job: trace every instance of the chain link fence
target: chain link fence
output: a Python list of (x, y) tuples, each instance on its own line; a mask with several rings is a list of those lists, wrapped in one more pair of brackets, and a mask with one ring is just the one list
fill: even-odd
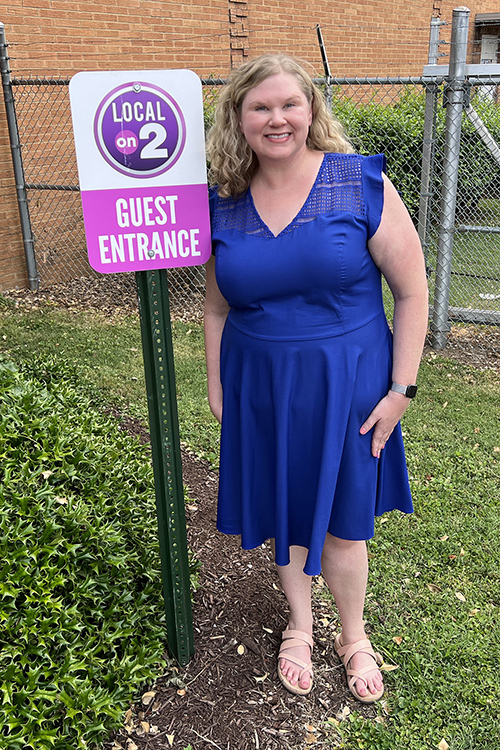
[[(455, 199), (454, 195), (443, 193), (443, 182), (455, 178), (446, 162), (447, 124), (446, 104), (450, 91), (444, 77), (421, 78), (331, 79), (325, 90), (334, 115), (342, 122), (355, 148), (362, 154), (383, 152), (387, 156), (389, 176), (398, 188), (419, 231), (428, 267), (431, 305), (439, 293), (443, 275), (441, 255), (444, 204)], [(453, 257), (445, 294), (447, 304), (444, 343), (468, 345), (469, 338), (482, 339), (498, 335), (500, 319), (500, 147), (500, 107), (498, 103), (498, 78), (483, 79), (467, 83), (460, 124), (460, 158), (456, 167), (456, 204), (452, 234)], [(100, 278), (88, 265), (73, 142), (67, 80), (12, 80), (41, 291), (66, 282), (92, 277), (109, 288), (112, 280)], [(172, 316), (188, 319), (200, 319), (204, 287), (203, 268), (193, 267), (169, 271)], [(205, 126), (210, 127), (222, 80), (203, 81)], [(135, 296), (135, 280), (132, 274), (113, 275), (117, 295)]]
[[(431, 304), (434, 299), (440, 234), (444, 201), (453, 201), (453, 196), (443, 195), (446, 112), (444, 105), (447, 94), (446, 85), (443, 81), (421, 79), (390, 79), (375, 81), (334, 80), (331, 93), (333, 113), (344, 125), (355, 148), (362, 154), (384, 152), (387, 156), (388, 174), (397, 187), (419, 231), (427, 263)], [(462, 115), (456, 191), (453, 257), (450, 276), (448, 318), (455, 322), (497, 325), (500, 321), (500, 147), (500, 107), (497, 101), (498, 82), (494, 78), (477, 81), (468, 88), (466, 106)], [(426, 134), (426, 115), (430, 120), (430, 129)]]
[[(101, 284), (106, 295), (113, 294), (115, 306), (120, 306), (120, 296), (135, 300), (136, 288), (134, 274), (100, 275), (92, 269), (88, 262), (71, 118), (67, 79), (14, 79), (12, 82), (23, 161), (25, 185), (27, 192), (40, 291), (51, 290), (57, 285), (68, 284), (77, 292), (89, 289), (88, 279), (93, 279), (94, 299), (100, 295), (94, 293), (96, 284)], [(204, 269), (199, 266), (169, 270), (170, 300), (173, 315), (178, 318), (201, 319), (204, 293)], [(206, 129), (211, 124), (220, 86), (224, 81), (214, 79), (204, 86), (204, 111)]]
[(42, 288), (53, 283), (63, 283), (79, 275), (89, 274), (89, 268), (86, 258), (86, 246), (68, 98), (68, 80), (29, 79), (15, 81), (14, 93), (20, 141), (22, 145), (23, 165), (38, 269)]

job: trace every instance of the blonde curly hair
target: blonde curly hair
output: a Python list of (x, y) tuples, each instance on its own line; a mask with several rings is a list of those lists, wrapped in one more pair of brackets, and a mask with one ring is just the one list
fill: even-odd
[(300, 63), (293, 58), (282, 54), (264, 54), (244, 64), (232, 73), (227, 84), (222, 89), (215, 112), (214, 124), (207, 137), (207, 152), (210, 163), (209, 175), (210, 183), (218, 186), (218, 192), (221, 197), (236, 197), (245, 192), (258, 165), (257, 157), (248, 144), (239, 127), (241, 108), (244, 99), (248, 92), (269, 77), (283, 72), (295, 76), (312, 110), (312, 120), (306, 144), (309, 149), (323, 152), (354, 153), (353, 148), (345, 135), (343, 126), (331, 116), (326, 107), (323, 95), (313, 82)]

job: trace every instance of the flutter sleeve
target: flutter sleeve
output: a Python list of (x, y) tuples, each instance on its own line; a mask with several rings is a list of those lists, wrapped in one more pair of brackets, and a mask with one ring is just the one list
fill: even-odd
[(372, 237), (378, 229), (381, 219), (384, 201), (384, 186), (382, 174), (386, 172), (386, 160), (385, 155), (381, 154), (364, 157), (362, 163), (362, 177), (363, 193), (368, 224), (368, 240)]

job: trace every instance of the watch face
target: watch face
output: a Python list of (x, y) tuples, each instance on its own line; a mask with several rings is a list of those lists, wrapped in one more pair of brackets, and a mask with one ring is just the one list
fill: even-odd
[(405, 394), (408, 398), (412, 398), (416, 396), (417, 390), (417, 386), (415, 385), (409, 385), (406, 390), (406, 394)]

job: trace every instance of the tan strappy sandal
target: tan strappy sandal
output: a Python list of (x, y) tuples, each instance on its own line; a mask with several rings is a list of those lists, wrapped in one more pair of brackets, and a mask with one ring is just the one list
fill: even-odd
[[(306, 645), (310, 647), (311, 655), (313, 650), (313, 640), (311, 636), (302, 631), (287, 629), (282, 633), (282, 642), (278, 656), (278, 675), (280, 680), (286, 689), (291, 693), (299, 695), (308, 695), (312, 689), (313, 679), (313, 675), (312, 662), (307, 663), (287, 652), (291, 649)], [(282, 673), (279, 660), (284, 657), (286, 660), (295, 664), (301, 668), (297, 684), (293, 685)], [(310, 676), (310, 685), (306, 688), (300, 687), (299, 683), (305, 672), (309, 672)]]
[(367, 681), (364, 676), (367, 672), (371, 671), (375, 668), (369, 664), (358, 671), (348, 667), (350, 661), (354, 655), (360, 652), (364, 652), (372, 657), (378, 666), (382, 665), (383, 660), (380, 654), (374, 652), (370, 642), (367, 638), (358, 640), (352, 644), (341, 645), (340, 634), (335, 637), (334, 648), (342, 662), (346, 671), (348, 685), (349, 689), (356, 699), (364, 703), (372, 703), (377, 701), (384, 695), (384, 688), (374, 693), (367, 692), (367, 695), (360, 695), (356, 689), (356, 682), (360, 679), (367, 685)]

